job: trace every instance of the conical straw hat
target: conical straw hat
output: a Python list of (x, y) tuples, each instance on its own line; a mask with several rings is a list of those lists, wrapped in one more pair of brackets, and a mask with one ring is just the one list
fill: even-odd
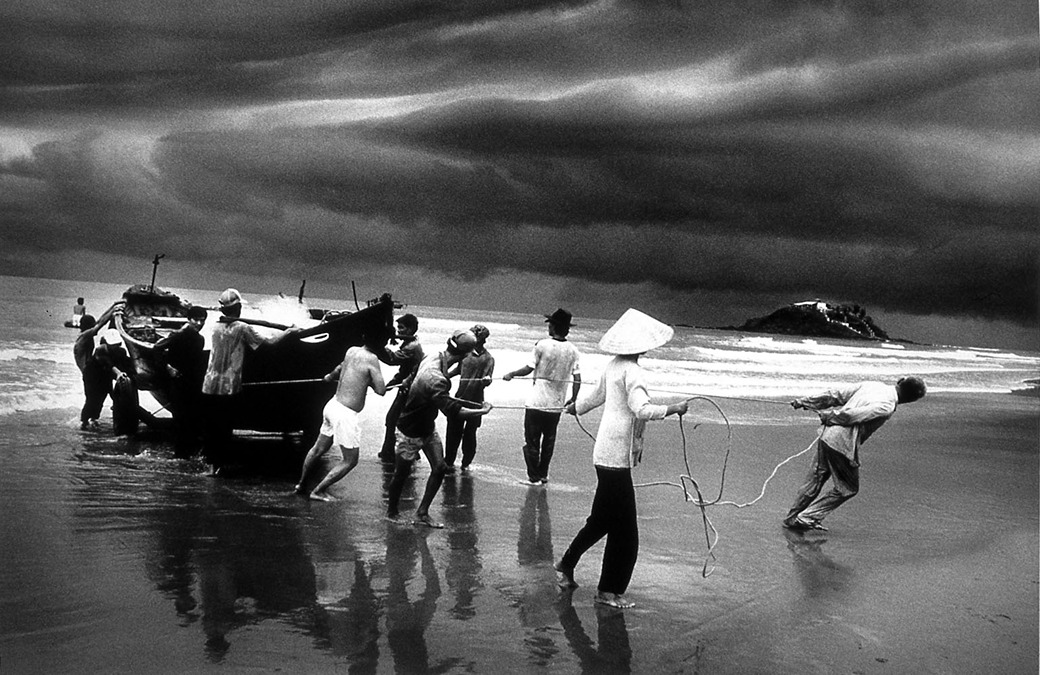
[(629, 308), (603, 336), (599, 342), (599, 348), (605, 352), (619, 355), (634, 354), (640, 354), (665, 344), (672, 338), (674, 331), (671, 327), (637, 310)]

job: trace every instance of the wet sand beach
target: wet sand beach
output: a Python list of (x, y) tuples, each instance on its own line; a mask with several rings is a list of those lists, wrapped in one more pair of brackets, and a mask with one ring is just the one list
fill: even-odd
[[(383, 520), (385, 474), (375, 455), (386, 401), (377, 401), (364, 412), (362, 460), (354, 472), (331, 489), (341, 500), (327, 505), (290, 495), (296, 468), (233, 471), (223, 478), (208, 478), (197, 462), (176, 459), (165, 439), (144, 432), (134, 440), (79, 433), (68, 411), (44, 411), (5, 418), (0, 495), (3, 508), (2, 631), (0, 646), (4, 672), (390, 672), (1031, 673), (1037, 672), (1038, 514), (1037, 401), (1029, 398), (939, 394), (902, 410), (864, 447), (861, 493), (825, 521), (831, 531), (793, 534), (779, 524), (809, 465), (808, 454), (781, 468), (758, 503), (743, 509), (719, 506), (706, 510), (720, 537), (707, 579), (701, 573), (707, 550), (701, 514), (672, 486), (638, 490), (642, 550), (628, 596), (638, 604), (624, 613), (592, 604), (603, 544), (589, 551), (575, 574), (581, 588), (560, 592), (552, 567), (586, 518), (593, 493), (592, 442), (572, 420), (563, 420), (548, 487), (522, 486), (521, 410), (496, 409), (482, 427), (472, 474), (448, 477), (430, 513), (448, 526), (443, 531), (392, 525)], [(810, 418), (794, 412), (784, 422), (733, 425), (724, 499), (750, 502), (776, 464), (810, 444), (816, 432)], [(708, 499), (717, 496), (727, 432), (712, 409), (698, 406), (684, 422), (692, 472)], [(637, 482), (674, 481), (685, 471), (678, 421), (656, 422)], [(297, 443), (252, 438), (242, 446), (250, 452), (303, 452)], [(420, 461), (414, 494), (419, 494), (428, 471)], [(749, 403), (724, 403), (731, 414)], [(597, 415), (582, 420), (594, 432)]]

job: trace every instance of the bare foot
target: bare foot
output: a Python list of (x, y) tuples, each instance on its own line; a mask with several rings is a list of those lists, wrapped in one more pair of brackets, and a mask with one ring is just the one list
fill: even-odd
[(293, 489), (294, 494), (305, 496), (307, 494), (302, 483), (294, 486), (294, 491)]
[(322, 492), (315, 491), (310, 493), (309, 499), (317, 501), (328, 502), (332, 502), (337, 501), (336, 498), (326, 492), (322, 491)]
[(627, 600), (622, 595), (610, 593), (598, 592), (594, 600), (596, 604), (603, 605), (617, 609), (624, 609), (634, 607), (635, 603)]
[(412, 523), (414, 525), (427, 527), (435, 529), (443, 529), (444, 525), (438, 522), (432, 520), (428, 514), (423, 514), (421, 515), (416, 515)]
[(573, 577), (573, 570), (569, 570), (563, 567), (561, 563), (556, 563), (553, 568), (560, 574), (560, 579), (558, 580), (558, 584), (561, 588), (572, 589), (579, 587)]

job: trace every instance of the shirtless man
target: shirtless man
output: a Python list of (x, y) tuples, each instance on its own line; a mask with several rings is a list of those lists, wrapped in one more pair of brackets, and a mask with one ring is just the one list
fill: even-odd
[[(344, 477), (356, 466), (359, 457), (360, 433), (358, 414), (363, 410), (369, 387), (380, 396), (385, 395), (386, 387), (377, 355), (382, 351), (382, 346), (367, 344), (348, 348), (342, 363), (322, 379), (329, 381), (339, 378), (336, 394), (326, 405), (323, 412), (323, 421), (318, 438), (305, 457), (299, 483), (294, 487), (297, 494), (306, 495), (305, 480), (316, 462), (328, 453), (335, 463), (318, 485), (308, 495), (310, 499), (329, 502), (336, 499), (327, 491), (330, 486)], [(334, 445), (337, 450), (329, 452)]]

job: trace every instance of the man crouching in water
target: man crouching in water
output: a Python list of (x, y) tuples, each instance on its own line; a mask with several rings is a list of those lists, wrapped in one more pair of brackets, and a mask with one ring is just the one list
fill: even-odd
[(347, 475), (358, 464), (360, 441), (359, 413), (363, 410), (369, 388), (382, 397), (386, 393), (386, 387), (377, 354), (383, 351), (382, 344), (373, 344), (373, 339), (366, 333), (364, 346), (352, 346), (346, 352), (343, 362), (322, 378), (326, 381), (338, 380), (337, 392), (324, 407), (322, 425), (317, 439), (305, 457), (299, 482), (295, 487), (295, 493), (306, 495), (305, 482), (315, 463), (324, 457), (336, 462), (326, 475), (308, 495), (310, 499), (329, 502), (336, 500), (328, 491), (329, 487)]

